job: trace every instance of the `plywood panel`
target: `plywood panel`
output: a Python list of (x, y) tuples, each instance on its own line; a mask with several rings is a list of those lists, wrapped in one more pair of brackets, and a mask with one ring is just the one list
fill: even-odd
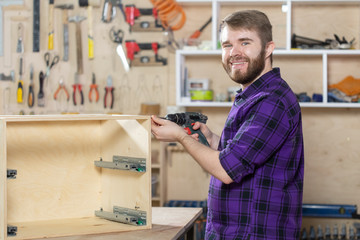
[(358, 144), (360, 140), (359, 135), (359, 126), (358, 121), (360, 113), (358, 109), (303, 109), (303, 122), (305, 150), (305, 172), (304, 195), (304, 203), (311, 203), (344, 204), (354, 204), (359, 205), (360, 193), (360, 179), (358, 175), (360, 168), (358, 161), (360, 154)]
[[(7, 232), (7, 228), (6, 224), (7, 220), (7, 209), (6, 205), (7, 193), (7, 189), (6, 184), (3, 184), (7, 181), (7, 177), (5, 174), (7, 167), (7, 162), (2, 160), (1, 162), (0, 160), (0, 182), (1, 180), (0, 189), (0, 212), (4, 213), (0, 216), (0, 236), (4, 236)], [(0, 134), (0, 159), (6, 159), (6, 125), (5, 121), (1, 120), (0, 121), (0, 132), (4, 134)]]
[[(335, 39), (333, 34), (337, 34), (340, 38), (345, 37), (349, 41), (355, 38), (357, 39), (359, 35), (360, 24), (358, 19), (359, 15), (359, 4), (350, 4), (313, 4), (305, 3), (307, 4), (299, 3), (300, 4), (293, 3), (292, 19), (293, 21), (292, 28), (292, 32), (298, 35), (323, 41), (328, 38)], [(355, 48), (359, 48), (359, 41), (355, 42)]]
[(360, 77), (359, 71), (360, 67), (360, 56), (343, 56), (339, 55), (341, 56), (330, 56), (328, 62), (328, 74), (329, 82), (328, 80), (329, 85), (331, 84), (335, 84), (340, 82), (348, 76), (352, 76), (357, 79), (359, 79)]
[[(17, 169), (18, 175), (16, 180), (8, 181), (8, 218), (9, 222), (70, 218), (93, 215), (93, 209), (99, 205), (100, 197), (100, 175), (92, 163), (100, 153), (99, 122), (87, 121), (85, 122), (37, 122), (24, 124), (20, 123), (10, 123), (7, 127), (7, 150), (8, 168)], [(31, 199), (31, 201), (24, 201), (24, 199)]]
[(305, 92), (311, 97), (313, 93), (318, 93), (322, 94), (323, 90), (322, 85), (322, 73), (323, 75), (322, 66), (322, 56), (287, 56), (275, 55), (274, 58), (273, 67), (280, 67), (282, 77), (289, 85), (296, 94), (303, 92)]

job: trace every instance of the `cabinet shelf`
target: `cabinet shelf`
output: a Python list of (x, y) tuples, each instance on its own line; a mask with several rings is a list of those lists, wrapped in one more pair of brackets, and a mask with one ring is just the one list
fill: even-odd
[[(219, 25), (220, 19), (233, 10), (233, 6), (237, 6), (241, 9), (251, 6), (268, 14), (274, 29), (274, 40), (278, 47), (274, 52), (274, 67), (278, 66), (285, 71), (284, 78), (293, 89), (295, 93), (306, 92), (310, 95), (314, 93), (323, 94), (323, 102), (300, 103), (301, 107), (319, 108), (323, 107), (330, 108), (360, 108), (360, 103), (338, 103), (328, 102), (328, 85), (333, 84), (340, 81), (350, 74), (356, 76), (360, 57), (359, 43), (355, 43), (354, 49), (291, 49), (291, 37), (294, 32), (316, 38), (304, 29), (304, 14), (311, 16), (313, 20), (316, 17), (327, 18), (331, 21), (335, 18), (340, 18), (351, 25), (351, 29), (358, 29), (358, 23), (360, 3), (358, 0), (330, 0), (326, 1), (320, 0), (311, 1), (307, 0), (259, 0), (247, 0), (243, 1), (235, 0), (222, 0), (202, 1), (178, 0), (179, 4), (198, 3), (206, 3), (211, 4), (213, 14), (211, 39), (212, 43), (212, 50), (176, 50), (176, 105), (187, 107), (230, 107), (232, 102), (205, 102), (191, 101), (186, 90), (186, 82), (188, 78), (222, 79), (228, 76), (220, 74), (221, 50), (217, 48), (217, 44), (219, 36)], [(336, 28), (332, 22), (328, 23), (323, 19), (324, 24), (318, 26), (311, 32), (322, 36), (328, 24), (332, 26), (328, 33), (330, 37), (335, 33), (348, 35), (345, 38), (357, 38), (360, 34), (359, 30), (341, 32), (343, 27)], [(214, 80), (212, 88), (214, 92), (222, 94), (231, 83), (225, 83)], [(319, 17), (317, 12), (325, 7), (330, 11), (325, 17), (323, 11)], [(216, 60), (218, 64), (210, 67)], [(194, 68), (195, 63), (200, 67)], [(322, 30), (322, 33), (314, 32)], [(187, 75), (184, 74), (187, 67)]]

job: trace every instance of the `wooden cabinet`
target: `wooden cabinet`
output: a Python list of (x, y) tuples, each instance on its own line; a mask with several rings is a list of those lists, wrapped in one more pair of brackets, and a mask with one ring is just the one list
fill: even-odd
[[(151, 228), (151, 196), (150, 192), (151, 176), (151, 143), (150, 118), (146, 116), (104, 115), (64, 115), (62, 116), (34, 116), (10, 117), (4, 116), (0, 118), (0, 146), (1, 150), (0, 169), (1, 180), (0, 189), (0, 239), (27, 239), (126, 231)], [(139, 220), (130, 216), (132, 211), (146, 214), (145, 221), (132, 224), (126, 224), (95, 216), (95, 210), (104, 213), (113, 213), (114, 207), (120, 207), (128, 210), (120, 213), (117, 217), (121, 218), (125, 216), (129, 217), (129, 223)], [(109, 164), (114, 163), (114, 156), (123, 156), (128, 163), (119, 167), (99, 167), (97, 162)], [(142, 159), (143, 164), (141, 169), (132, 167), (132, 158)], [(17, 226), (16, 235), (11, 238), (7, 236), (9, 226)], [(16, 176), (9, 175), (10, 170), (16, 170)]]
[[(232, 105), (231, 101), (193, 102), (185, 94), (184, 87), (188, 78), (202, 79), (206, 78), (210, 80), (215, 100), (218, 95), (227, 95), (227, 88), (236, 85), (228, 78), (221, 65), (221, 51), (218, 46), (219, 36), (219, 27), (221, 19), (235, 10), (257, 9), (267, 14), (273, 26), (273, 37), (276, 47), (274, 54), (274, 67), (281, 67), (282, 75), (296, 93), (307, 92), (310, 97), (315, 93), (323, 96), (322, 102), (313, 102), (301, 103), (301, 107), (360, 107), (358, 103), (332, 103), (328, 101), (328, 85), (339, 82), (349, 75), (359, 78), (358, 74), (360, 54), (359, 45), (360, 27), (359, 16), (360, 2), (355, 0), (337, 1), (333, 0), (325, 1), (319, 0), (315, 1), (297, 0), (278, 1), (228, 0), (212, 0), (204, 1), (178, 0), (181, 4), (190, 6), (195, 3), (204, 5), (204, 9), (212, 8), (212, 31), (211, 35), (212, 49), (208, 50), (177, 50), (176, 55), (176, 102), (178, 106), (193, 107), (227, 107)], [(291, 41), (293, 34), (319, 40), (334, 39), (334, 34), (344, 37), (349, 41), (355, 38), (353, 49), (342, 50), (338, 49), (291, 49)], [(186, 67), (188, 75), (184, 73)]]

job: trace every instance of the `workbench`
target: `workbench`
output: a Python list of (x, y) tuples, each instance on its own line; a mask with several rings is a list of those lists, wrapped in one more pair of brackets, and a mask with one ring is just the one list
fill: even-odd
[(191, 235), (192, 235), (193, 226), (196, 220), (202, 213), (202, 208), (172, 207), (152, 207), (152, 229), (147, 229), (143, 230), (114, 233), (74, 236), (55, 238), (57, 240), (98, 240), (96, 239), (107, 240), (123, 239), (130, 240), (141, 240), (145, 239), (154, 240), (163, 240), (178, 239), (184, 235), (188, 234), (188, 239), (192, 239)]

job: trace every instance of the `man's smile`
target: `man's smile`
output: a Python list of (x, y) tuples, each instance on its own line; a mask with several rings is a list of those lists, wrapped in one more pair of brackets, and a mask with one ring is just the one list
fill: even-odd
[(245, 60), (233, 60), (235, 61), (230, 61), (230, 63), (231, 67), (237, 69), (242, 68), (249, 62)]

